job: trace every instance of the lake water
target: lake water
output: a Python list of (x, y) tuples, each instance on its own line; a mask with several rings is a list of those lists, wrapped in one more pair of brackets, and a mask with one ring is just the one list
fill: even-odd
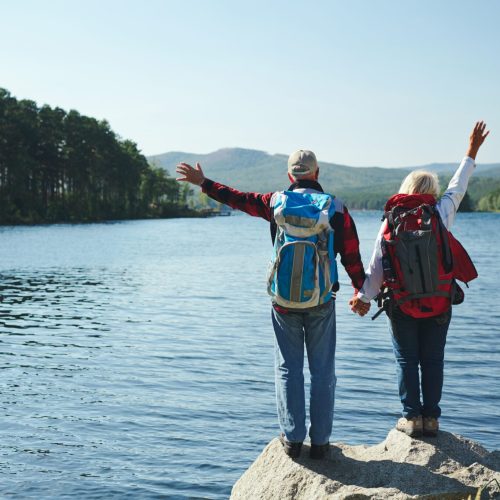
[[(278, 431), (274, 396), (273, 341), (269, 300), (265, 291), (265, 274), (271, 249), (267, 222), (243, 215), (208, 219), (139, 221), (99, 224), (0, 228), (0, 329), (1, 406), (0, 487), (1, 497), (47, 498), (227, 498), (234, 483)], [(498, 279), (499, 272), (500, 222), (499, 214), (460, 214), (454, 231), (472, 255), (480, 275), (467, 292), (465, 303), (455, 308), (446, 351), (442, 428), (475, 439), (491, 450), (500, 448), (500, 369)], [(351, 314), (346, 304), (352, 292), (346, 274), (341, 270), (341, 288), (337, 302), (337, 391), (333, 441), (371, 444), (383, 440), (400, 413), (390, 339), (383, 316), (374, 322)], [(377, 212), (354, 212), (366, 261), (381, 220)]]

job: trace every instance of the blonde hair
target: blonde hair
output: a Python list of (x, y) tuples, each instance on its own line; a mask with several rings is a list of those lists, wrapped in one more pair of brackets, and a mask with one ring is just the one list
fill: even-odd
[(437, 198), (439, 196), (440, 190), (439, 180), (437, 174), (427, 171), (420, 171), (412, 171), (403, 181), (398, 192), (401, 194), (430, 194)]

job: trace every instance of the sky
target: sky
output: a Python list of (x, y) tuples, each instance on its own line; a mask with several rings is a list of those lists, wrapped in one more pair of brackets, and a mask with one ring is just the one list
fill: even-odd
[(12, 95), (107, 120), (119, 136), (135, 141), (146, 156), (172, 151), (207, 153), (226, 147), (241, 147), (286, 154), (301, 148), (314, 150), (319, 160), (357, 166), (405, 166), (460, 161), (466, 150), (469, 132), (476, 120), (484, 119), (492, 131), (478, 158), (479, 163), (500, 162), (500, 1), (424, 0), (277, 1), (201, 0), (119, 0), (0, 0), (0, 86), (10, 91)]

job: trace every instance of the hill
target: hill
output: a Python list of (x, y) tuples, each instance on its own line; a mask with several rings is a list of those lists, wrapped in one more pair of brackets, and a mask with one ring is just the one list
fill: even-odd
[[(286, 175), (287, 155), (279, 154), (271, 155), (262, 151), (239, 148), (224, 148), (208, 154), (197, 154), (182, 152), (170, 152), (148, 157), (152, 163), (174, 173), (176, 164), (183, 161), (193, 164), (200, 162), (206, 176), (239, 189), (266, 192), (282, 189), (289, 184)], [(440, 176), (442, 184), (446, 184), (457, 167), (458, 163), (437, 163), (412, 167), (390, 168), (376, 167), (355, 167), (320, 161), (321, 183), (325, 190), (341, 197), (353, 208), (380, 208), (390, 194), (396, 191), (402, 180), (410, 170), (423, 169), (434, 171)], [(475, 204), (484, 196), (500, 186), (500, 164), (486, 164), (479, 166), (470, 186), (470, 194)]]

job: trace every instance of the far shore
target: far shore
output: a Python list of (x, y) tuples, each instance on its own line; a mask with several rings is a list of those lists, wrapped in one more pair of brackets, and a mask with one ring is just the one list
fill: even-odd
[[(132, 221), (162, 220), (175, 219), (211, 218), (215, 217), (240, 215), (240, 213), (232, 210), (223, 212), (215, 211), (206, 211), (190, 209), (181, 213), (177, 213), (168, 215), (156, 216), (144, 216), (133, 218), (113, 218), (105, 219), (103, 218), (71, 220), (39, 221), (34, 222), (30, 221), (0, 222), (0, 227), (19, 227), (61, 225), (69, 225), (117, 223)], [(382, 209), (349, 208), (351, 212), (376, 212), (381, 213)], [(500, 211), (468, 211), (463, 213), (486, 214), (500, 214)]]

